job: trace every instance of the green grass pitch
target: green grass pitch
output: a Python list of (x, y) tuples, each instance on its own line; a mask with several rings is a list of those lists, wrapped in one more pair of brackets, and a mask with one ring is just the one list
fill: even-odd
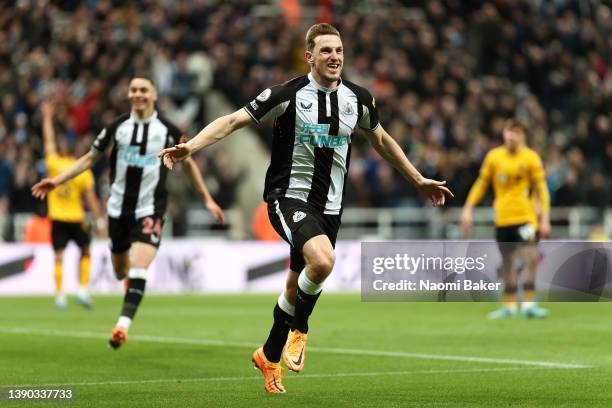
[[(250, 356), (255, 347), (266, 339), (276, 295), (220, 295), (146, 296), (124, 347), (115, 351), (105, 345), (120, 308), (120, 297), (97, 297), (95, 311), (87, 312), (71, 302), (67, 311), (55, 311), (51, 297), (0, 297), (0, 386), (72, 387), (76, 393), (73, 402), (46, 403), (38, 406), (103, 407), (405, 407), (612, 407), (612, 304), (549, 304), (551, 318), (540, 321), (527, 320), (487, 321), (485, 316), (496, 304), (447, 303), (362, 303), (358, 295), (323, 294), (311, 319), (305, 371), (299, 374), (288, 372), (285, 377), (286, 395), (266, 395), (260, 374), (251, 367)], [(33, 403), (0, 401), (1, 406), (29, 406)]]

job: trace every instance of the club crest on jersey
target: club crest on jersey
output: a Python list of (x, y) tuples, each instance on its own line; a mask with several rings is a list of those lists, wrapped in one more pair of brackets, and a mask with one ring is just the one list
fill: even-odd
[(259, 94), (256, 98), (257, 101), (264, 102), (269, 99), (269, 98), (271, 95), (271, 89), (269, 88), (267, 88)]
[(304, 212), (300, 211), (296, 211), (293, 215), (293, 222), (296, 223), (300, 221), (306, 217), (306, 215)]
[(345, 105), (343, 111), (342, 109), (342, 114), (347, 116), (354, 115), (355, 113), (355, 111), (349, 101)]
[(310, 145), (314, 147), (320, 147), (334, 148), (343, 146), (349, 144), (350, 140), (348, 136), (329, 135), (330, 125), (328, 124), (323, 124), (301, 123), (297, 136), (299, 143)]

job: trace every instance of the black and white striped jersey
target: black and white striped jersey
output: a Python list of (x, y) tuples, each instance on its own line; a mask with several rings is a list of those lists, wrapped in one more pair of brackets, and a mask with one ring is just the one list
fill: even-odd
[(328, 89), (321, 86), (309, 74), (265, 90), (244, 107), (256, 123), (274, 117), (272, 152), (270, 165), (267, 171), (264, 192), (264, 200), (279, 197), (287, 197), (301, 200), (309, 203), (325, 214), (341, 214), (347, 173), (349, 168), (352, 136), (357, 126), (369, 130), (374, 130), (379, 124), (374, 100), (367, 90), (343, 79), (335, 89)]
[(154, 112), (148, 119), (141, 120), (131, 114), (124, 114), (115, 119), (112, 123), (100, 132), (93, 143), (92, 149), (97, 155), (105, 151), (112, 145), (110, 157), (110, 194), (107, 206), (107, 212), (109, 216), (114, 218), (129, 217), (137, 219), (152, 215), (163, 215), (166, 209), (167, 193), (165, 185), (166, 181), (167, 170), (158, 154), (162, 149), (172, 146), (179, 142), (181, 134), (177, 127)]

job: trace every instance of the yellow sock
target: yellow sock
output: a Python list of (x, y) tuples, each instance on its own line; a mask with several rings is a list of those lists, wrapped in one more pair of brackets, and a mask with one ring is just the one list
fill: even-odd
[(79, 282), (81, 286), (87, 286), (89, 282), (90, 278), (90, 271), (91, 267), (90, 256), (82, 256), (80, 260)]
[(535, 301), (536, 295), (536, 294), (535, 290), (525, 290), (524, 292), (523, 301), (526, 302), (531, 302)]
[(54, 265), (54, 274), (55, 278), (56, 290), (57, 293), (62, 293), (63, 291), (62, 278), (62, 262), (60, 262), (56, 261)]
[(517, 307), (516, 301), (517, 303), (516, 293), (510, 293), (506, 292), (503, 296), (503, 304), (507, 309), (515, 311)]

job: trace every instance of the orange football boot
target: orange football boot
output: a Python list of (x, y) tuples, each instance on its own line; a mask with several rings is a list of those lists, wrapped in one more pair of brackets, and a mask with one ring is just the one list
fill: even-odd
[(127, 331), (124, 327), (120, 326), (116, 326), (113, 330), (111, 336), (108, 343), (111, 348), (116, 349), (118, 348), (126, 342), (128, 338)]
[(268, 361), (263, 352), (263, 347), (259, 347), (252, 355), (252, 361), (257, 369), (261, 371), (265, 380), (264, 388), (266, 392), (282, 394), (287, 393), (282, 383), (282, 378), (284, 374), (284, 370), (279, 363), (273, 363)]
[(305, 353), (307, 334), (303, 333), (296, 329), (290, 331), (282, 354), (284, 362), (288, 369), (295, 372), (299, 372), (303, 370), (305, 361)]

